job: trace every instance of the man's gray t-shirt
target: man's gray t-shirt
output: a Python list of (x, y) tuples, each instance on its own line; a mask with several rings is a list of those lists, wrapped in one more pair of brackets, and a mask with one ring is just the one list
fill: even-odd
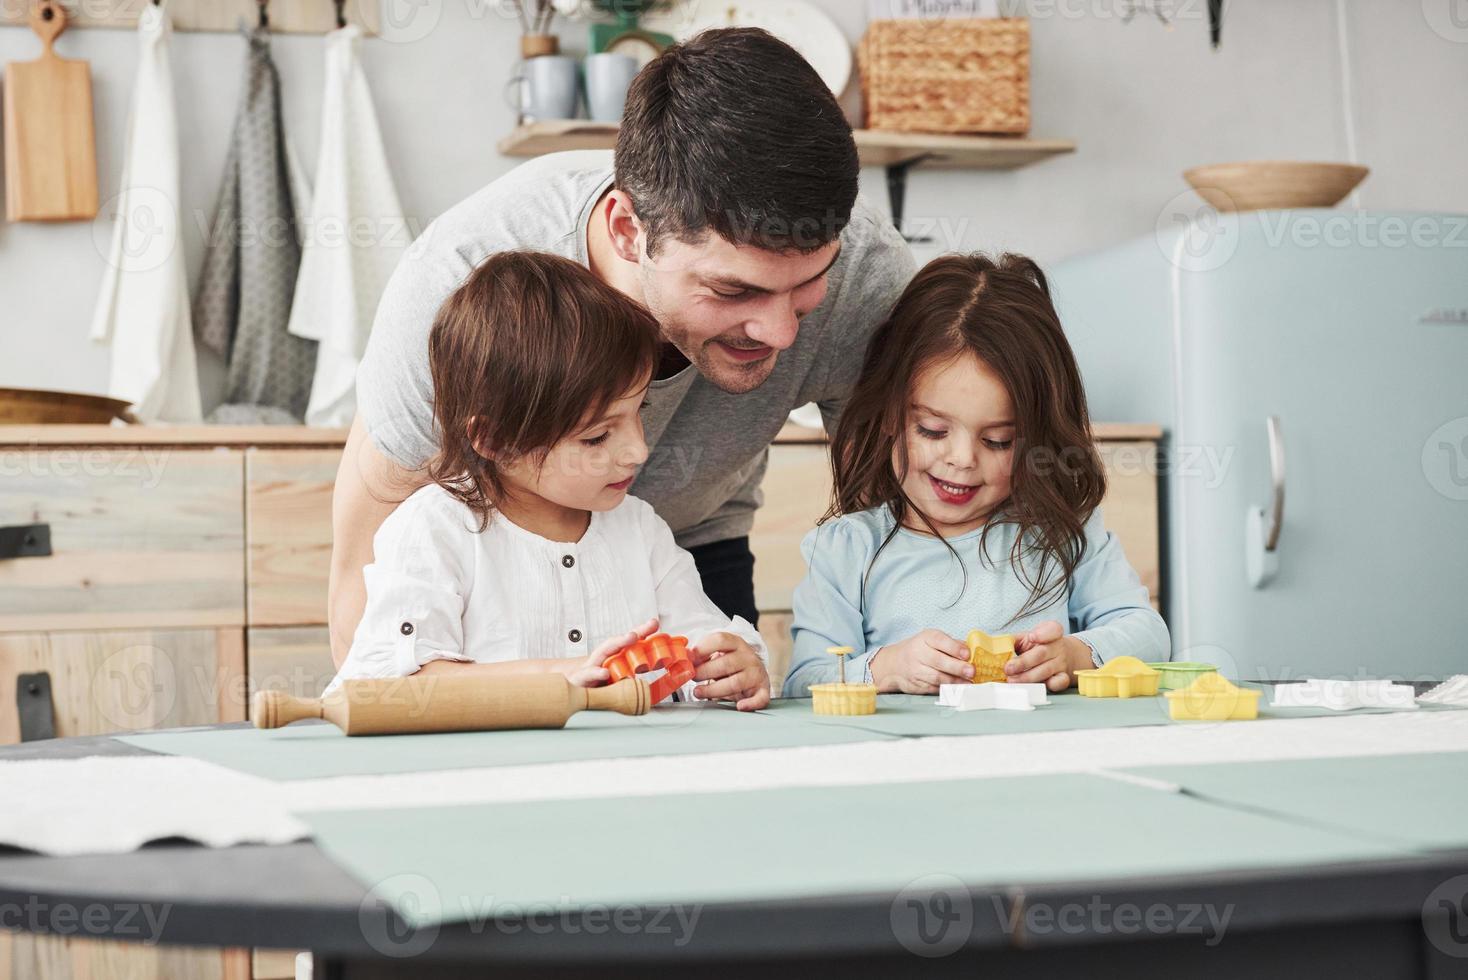
[[(680, 546), (689, 547), (748, 535), (762, 498), (760, 489), (770, 444), (794, 407), (816, 401), (830, 431), (859, 372), (868, 341), (917, 268), (907, 244), (884, 216), (859, 197), (843, 236), (841, 253), (828, 278), (828, 292), (821, 305), (802, 320), (794, 345), (779, 353), (768, 381), (747, 394), (728, 394), (710, 383), (691, 365), (672, 377), (652, 382), (642, 414), (650, 455), (631, 489), (669, 523)], [(437, 448), (427, 341), (440, 304), (492, 253), (520, 249), (554, 253), (588, 265), (586, 230), (592, 207), (613, 182), (611, 151), (575, 151), (549, 155), (527, 162), (456, 205), (431, 223), (400, 261), (383, 294), (357, 378), (357, 400), (366, 429), (378, 449), (401, 466), (419, 469)]]

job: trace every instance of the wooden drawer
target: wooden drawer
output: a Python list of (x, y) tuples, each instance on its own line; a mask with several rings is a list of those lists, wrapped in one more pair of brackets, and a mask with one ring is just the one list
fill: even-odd
[(146, 980), (250, 980), (250, 950), (189, 947), (80, 937), (63, 937), (18, 933), (0, 933), (0, 980)]
[(765, 641), (769, 653), (768, 670), (771, 682), (772, 697), (779, 697), (784, 679), (790, 670), (793, 648), (791, 630), (793, 615), (788, 612), (761, 612), (758, 629)]
[(243, 625), (243, 580), (242, 453), (236, 450), (153, 447), (109, 448), (62, 446), (51, 448), (12, 448), (0, 450), (0, 525), (48, 524), (53, 554), (0, 561), (0, 631), (225, 626)]
[[(0, 695), (8, 706), (15, 705), (18, 674), (45, 671), (50, 677), (57, 737), (92, 735), (131, 730), (245, 720), (245, 668), (243, 631), (237, 627), (220, 629), (0, 634)], [(0, 745), (20, 741), (18, 713), (9, 707), (0, 713)]]
[(769, 462), (762, 486), (765, 501), (756, 514), (749, 544), (755, 556), (755, 585), (756, 605), (762, 611), (790, 611), (794, 588), (805, 576), (806, 566), (799, 549), (800, 542), (830, 505), (831, 481), (827, 445), (823, 444), (775, 444), (770, 448)]
[(1107, 529), (1117, 536), (1129, 561), (1148, 590), (1154, 608), (1160, 608), (1160, 539), (1156, 443), (1151, 441), (1119, 442), (1106, 441), (1097, 445), (1107, 472), (1108, 486), (1101, 507)]
[(333, 485), (341, 455), (340, 449), (251, 449), (245, 455), (245, 500), (247, 536), (247, 589), (248, 621), (251, 626), (272, 626), (325, 624), (332, 537), (331, 513)]

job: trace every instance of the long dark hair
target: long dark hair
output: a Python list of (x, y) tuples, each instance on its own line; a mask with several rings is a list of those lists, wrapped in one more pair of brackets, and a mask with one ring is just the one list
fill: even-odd
[(440, 447), (427, 466), (427, 476), (464, 503), (479, 517), (481, 531), (506, 490), (500, 466), (480, 449), (507, 460), (537, 454), (542, 458), (556, 443), (574, 433), (589, 415), (597, 415), (650, 374), (660, 339), (659, 325), (647, 310), (575, 262), (552, 254), (511, 250), (489, 256), (443, 304), (428, 335), (434, 416)]
[[(822, 520), (885, 506), (895, 521), (872, 563), (904, 523), (914, 516), (942, 539), (929, 517), (901, 489), (905, 472), (894, 472), (894, 456), (905, 471), (909, 404), (916, 380), (925, 369), (969, 352), (1000, 376), (1014, 404), (1016, 429), (1010, 494), (985, 526), (979, 542), (980, 556), (987, 561), (988, 532), (999, 523), (1013, 523), (1019, 529), (1009, 559), (1031, 592), (1015, 620), (1063, 595), (1085, 552), (1084, 525), (1105, 494), (1105, 474), (1092, 440), (1086, 399), (1078, 367), (1053, 306), (1046, 277), (1033, 259), (1006, 253), (996, 261), (984, 254), (940, 256), (918, 272), (870, 343), (861, 375), (832, 440), (833, 502)], [(1033, 580), (1021, 560), (1033, 551), (1039, 560)]]

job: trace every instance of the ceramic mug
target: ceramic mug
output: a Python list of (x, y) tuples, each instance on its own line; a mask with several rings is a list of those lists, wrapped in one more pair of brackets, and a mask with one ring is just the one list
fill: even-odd
[(578, 67), (574, 58), (562, 55), (545, 55), (524, 60), (507, 85), (507, 95), (513, 88), (518, 93), (509, 103), (527, 120), (574, 119), (576, 115), (579, 91)]
[(619, 122), (622, 116), (628, 90), (633, 78), (639, 72), (639, 64), (633, 56), (612, 52), (590, 55), (584, 61), (584, 70), (588, 111), (591, 119), (603, 122)]

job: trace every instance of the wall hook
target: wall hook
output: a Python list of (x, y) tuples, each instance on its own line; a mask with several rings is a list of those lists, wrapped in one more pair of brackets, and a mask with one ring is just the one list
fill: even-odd
[(347, 22), (344, 11), (345, 0), (334, 0), (336, 16), (336, 25), (338, 29), (346, 27)]

